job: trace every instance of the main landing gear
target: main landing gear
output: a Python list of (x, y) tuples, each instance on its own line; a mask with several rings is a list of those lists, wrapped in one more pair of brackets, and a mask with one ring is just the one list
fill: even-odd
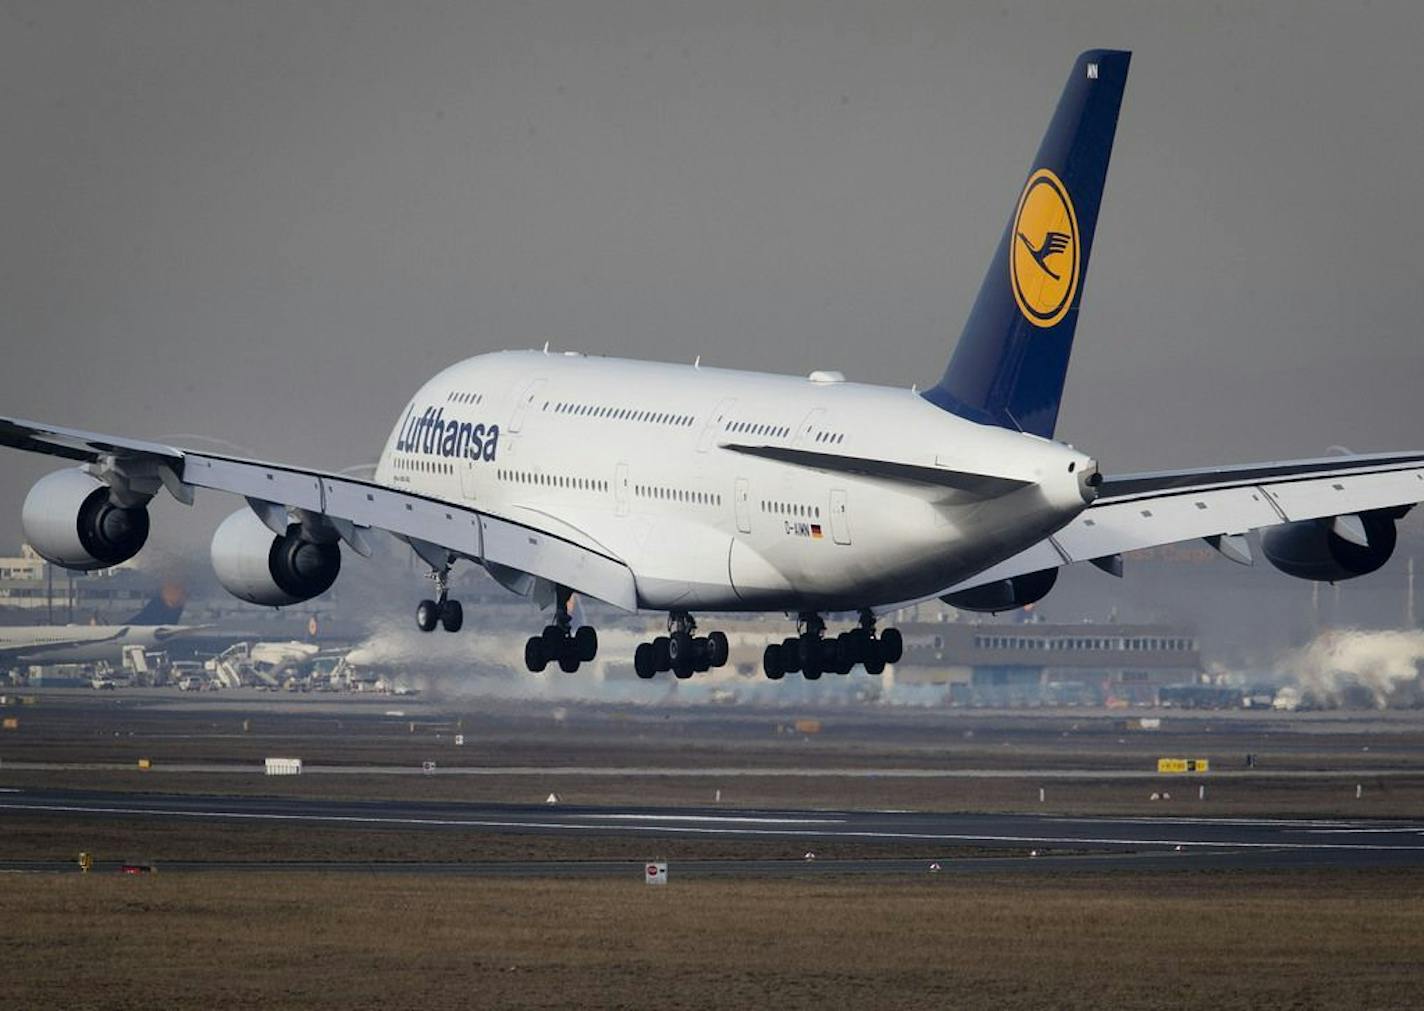
[(573, 631), (569, 604), (572, 593), (561, 585), (558, 589), (554, 624), (546, 626), (540, 635), (530, 637), (526, 643), (524, 656), (527, 669), (534, 673), (542, 673), (550, 662), (557, 662), (562, 672), (575, 673), (582, 662), (591, 662), (597, 654), (598, 644), (596, 631), (592, 626), (584, 625)]
[(419, 602), (416, 613), (416, 623), (420, 630), (427, 633), (433, 631), (438, 623), (449, 633), (459, 632), (463, 624), (463, 609), (459, 601), (448, 597), (448, 582), (449, 568), (434, 569), (428, 576), (437, 586), (437, 599), (424, 599)]
[(856, 664), (862, 664), (869, 675), (880, 675), (887, 664), (897, 663), (903, 655), (903, 638), (896, 628), (888, 628), (877, 636), (875, 615), (868, 608), (861, 610), (859, 626), (832, 639), (825, 638), (825, 623), (818, 613), (806, 612), (798, 616), (798, 635), (766, 646), (763, 661), (766, 677), (778, 681), (787, 673), (801, 672), (806, 680), (818, 680), (827, 670), (846, 676)]
[(668, 621), (668, 635), (637, 645), (634, 657), (635, 671), (640, 678), (651, 679), (660, 671), (672, 671), (678, 679), (687, 679), (694, 673), (724, 666), (728, 661), (729, 645), (725, 632), (715, 631), (704, 637), (695, 636), (696, 624), (689, 612), (671, 612)]

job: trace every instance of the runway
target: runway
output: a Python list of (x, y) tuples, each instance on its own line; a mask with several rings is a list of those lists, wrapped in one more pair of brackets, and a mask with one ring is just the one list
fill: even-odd
[[(932, 780), (1162, 781), (1171, 779), (1154, 768), (965, 768), (886, 766), (794, 766), (780, 765), (680, 767), (676, 766), (598, 765), (438, 765), (431, 768), (409, 765), (332, 765), (304, 764), (302, 775), (343, 776), (418, 776), (546, 778), (551, 777), (583, 777), (597, 779), (774, 779)], [(1180, 781), (1193, 784), (1208, 780), (1242, 780), (1359, 781), (1420, 778), (1424, 769), (1392, 766), (1325, 769), (1283, 768), (1215, 769), (1207, 775), (1182, 775)], [(176, 774), (266, 775), (263, 763), (233, 763), (157, 762), (145, 771), (149, 774)], [(14, 771), (111, 772), (133, 773), (135, 765), (128, 762), (48, 762), (7, 760), (2, 769)]]
[[(924, 871), (927, 860), (967, 848), (999, 850), (1004, 855), (940, 861), (944, 870), (1093, 869), (1152, 866), (1239, 867), (1300, 866), (1362, 867), (1424, 864), (1424, 821), (1154, 817), (1081, 817), (900, 811), (691, 808), (634, 808), (399, 801), (342, 801), (299, 798), (129, 794), (92, 791), (20, 790), (0, 793), (0, 826), (8, 815), (29, 812), (80, 818), (190, 819), (221, 823), (280, 823), (310, 826), (576, 837), (621, 836), (648, 838), (650, 850), (663, 841), (694, 838), (792, 840), (813, 854), (817, 845), (854, 843), (896, 847), (915, 859), (816, 861), (685, 861), (681, 866), (689, 873), (848, 873)], [(578, 873), (599, 873), (601, 866), (576, 860), (533, 864), (459, 864), (460, 873)], [(405, 869), (437, 871), (449, 865), (416, 864)], [(319, 869), (340, 870), (340, 865), (321, 864)]]

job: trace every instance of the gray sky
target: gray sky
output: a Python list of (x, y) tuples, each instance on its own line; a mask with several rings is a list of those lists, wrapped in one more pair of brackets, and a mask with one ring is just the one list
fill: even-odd
[[(275, 459), (334, 468), (371, 460), (412, 388), (437, 369), (470, 353), (543, 343), (591, 352), (793, 372), (836, 367), (858, 380), (922, 386), (940, 374), (1076, 52), (1095, 45), (1135, 50), (1058, 432), (1117, 471), (1318, 454), (1334, 443), (1363, 451), (1424, 445), (1418, 330), (1424, 204), (1417, 191), (1424, 126), (1417, 71), (1424, 10), (1419, 4), (783, 3), (132, 3), (0, 2), (0, 191), (6, 195), (0, 242), (1, 412), (143, 437), (216, 435)], [(29, 484), (53, 465), (7, 451), (0, 480), (0, 551), (19, 540), (18, 507)]]

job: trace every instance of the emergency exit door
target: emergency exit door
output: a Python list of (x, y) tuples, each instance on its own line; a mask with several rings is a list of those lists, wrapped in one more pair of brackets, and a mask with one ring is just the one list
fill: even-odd
[(740, 532), (745, 533), (750, 533), (749, 480), (744, 478), (737, 478), (735, 484), (734, 501), (737, 525)]
[(830, 494), (831, 525), (834, 543), (846, 545), (851, 544), (851, 536), (848, 515), (848, 500), (846, 491), (841, 489), (833, 489)]

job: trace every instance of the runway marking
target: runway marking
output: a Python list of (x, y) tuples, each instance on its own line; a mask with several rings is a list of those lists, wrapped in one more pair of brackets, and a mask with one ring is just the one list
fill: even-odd
[[(1424, 852), (1424, 843), (1413, 845), (1392, 844), (1218, 841), (1214, 840), (1035, 836), (980, 833), (937, 833), (855, 830), (825, 832), (825, 838), (848, 839), (888, 839), (933, 842), (993, 842), (1071, 847), (1089, 845), (1157, 847), (1175, 846), (1219, 850), (1257, 849), (1264, 850)], [(201, 811), (0, 802), (0, 809), (27, 810), (67, 813), (136, 815), (262, 821), (319, 822), (342, 824), (405, 825), (460, 828), (497, 828), (595, 832), (607, 827), (586, 823), (331, 815), (220, 811)], [(634, 832), (721, 835), (746, 834), (737, 829), (705, 826), (628, 825), (621, 830)], [(763, 829), (755, 835), (804, 838), (805, 833), (783, 829)]]
[[(1361, 824), (1357, 821), (1334, 819), (1241, 818), (1221, 817), (1207, 817), (1166, 815), (1161, 817), (1114, 817), (1114, 821), (1125, 824), (1165, 824), (1169, 823), (1238, 826), (1284, 827), (1316, 831), (1339, 831), (1406, 832), (1418, 830), (1424, 827), (1417, 824), (1402, 824), (1397, 827), (1383, 827), (1371, 826), (1357, 830), (1349, 826)], [(1066, 816), (1039, 816), (1029, 814), (1024, 817), (1038, 817), (1045, 821), (1073, 823), (1098, 823), (1101, 818)], [(1314, 826), (1325, 826), (1318, 829)]]
[(841, 818), (765, 817), (706, 815), (647, 815), (620, 813), (608, 814), (573, 814), (568, 817), (597, 820), (615, 820), (661, 822), (707, 822), (726, 823), (806, 825), (823, 825), (846, 824), (847, 819)]

